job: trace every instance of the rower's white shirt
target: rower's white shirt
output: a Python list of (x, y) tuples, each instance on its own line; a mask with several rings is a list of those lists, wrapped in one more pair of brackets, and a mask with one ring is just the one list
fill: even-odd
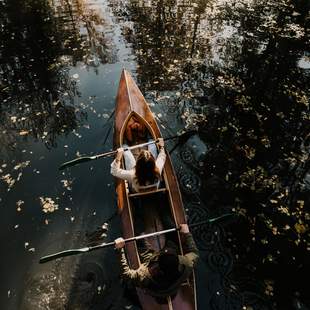
[[(114, 159), (114, 160), (111, 164), (111, 174), (114, 176), (124, 180), (127, 180), (129, 184), (135, 192), (139, 192), (144, 191), (148, 189), (150, 189), (156, 186), (158, 188), (160, 181), (154, 184), (148, 184), (144, 186), (141, 186), (138, 182), (136, 177), (135, 176), (135, 168), (128, 170), (127, 170), (120, 168), (121, 163), (116, 161), (116, 159)], [(161, 176), (162, 172), (166, 160), (166, 156), (164, 148), (162, 148), (159, 153), (156, 159), (155, 164), (158, 169)]]

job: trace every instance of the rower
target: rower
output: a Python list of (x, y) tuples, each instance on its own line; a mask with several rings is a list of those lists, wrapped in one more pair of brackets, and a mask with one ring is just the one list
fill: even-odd
[[(125, 153), (123, 148), (118, 148), (115, 160), (111, 163), (111, 174), (114, 176), (127, 181), (134, 192), (143, 192), (158, 188), (160, 183), (162, 171), (166, 160), (166, 156), (164, 148), (164, 140), (160, 137), (157, 144), (159, 148), (159, 153), (155, 161), (155, 152), (150, 148), (147, 150), (142, 150), (138, 156), (137, 161), (135, 159), (133, 155), (130, 150), (126, 150)], [(121, 160), (124, 155), (126, 169), (121, 169)]]
[(165, 298), (169, 296), (174, 297), (182, 283), (189, 278), (198, 259), (198, 250), (196, 246), (187, 224), (180, 224), (180, 233), (184, 254), (179, 256), (176, 250), (176, 245), (172, 242), (167, 244), (165, 248), (158, 252), (148, 250), (148, 253), (140, 255), (143, 259), (143, 260), (138, 269), (131, 269), (128, 264), (124, 249), (125, 243), (123, 238), (119, 238), (115, 240), (115, 248), (119, 251), (121, 262), (121, 269), (122, 277), (127, 281), (138, 287), (145, 289), (149, 294), (164, 302)]

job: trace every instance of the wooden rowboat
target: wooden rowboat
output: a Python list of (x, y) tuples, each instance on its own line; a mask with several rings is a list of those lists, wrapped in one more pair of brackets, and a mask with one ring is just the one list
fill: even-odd
[[(169, 215), (173, 225), (177, 226), (182, 223), (186, 223), (185, 215), (181, 196), (177, 180), (169, 154), (167, 154), (167, 158), (165, 164), (163, 172), (161, 185), (158, 189), (154, 189), (147, 192), (137, 193), (130, 193), (127, 181), (116, 179), (116, 189), (118, 200), (118, 208), (121, 218), (123, 234), (123, 238), (129, 238), (141, 233), (148, 233), (158, 231), (169, 227), (164, 227), (162, 216), (163, 209)], [(114, 134), (114, 147), (117, 148), (123, 145), (124, 143), (129, 144), (126, 134), (127, 127), (133, 119), (143, 125), (147, 132), (144, 138), (140, 136), (130, 144), (136, 144), (144, 142), (145, 137), (156, 139), (162, 137), (154, 116), (141, 92), (128, 72), (124, 69), (121, 76), (116, 102)], [(167, 297), (164, 303), (137, 287), (137, 292), (142, 308), (146, 310), (165, 310), (170, 309), (181, 310), (191, 310), (196, 309), (196, 293), (194, 272), (191, 277), (181, 285), (177, 293), (174, 297)], [(126, 244), (126, 253), (129, 265), (132, 269), (137, 269), (141, 263), (140, 249), (137, 242), (131, 242)], [(182, 245), (180, 239), (179, 232), (174, 232), (175, 236), (162, 235), (153, 239), (149, 238), (147, 245), (154, 250), (159, 251), (165, 244), (167, 238), (173, 238), (179, 248), (179, 253), (183, 255)], [(138, 210), (143, 210), (142, 215), (138, 220)], [(121, 166), (124, 168), (124, 161)]]

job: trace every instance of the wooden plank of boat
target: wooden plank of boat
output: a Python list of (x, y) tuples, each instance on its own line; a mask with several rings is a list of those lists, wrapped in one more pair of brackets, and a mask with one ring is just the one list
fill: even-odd
[[(165, 228), (159, 211), (159, 207), (168, 212), (174, 225), (178, 225), (186, 222), (182, 200), (177, 180), (169, 154), (167, 154), (166, 162), (164, 168), (162, 185), (165, 189), (156, 190), (151, 193), (140, 195), (133, 195), (129, 193), (128, 185), (125, 181), (118, 179), (115, 180), (118, 200), (118, 208), (121, 218), (124, 239), (132, 237), (140, 231), (141, 233), (136, 214), (140, 209), (147, 210), (144, 214), (143, 221), (143, 233), (153, 232)], [(144, 126), (147, 130), (149, 138), (155, 139), (162, 137), (154, 116), (141, 92), (128, 72), (124, 69), (121, 76), (116, 102), (114, 133), (114, 147), (116, 148), (128, 142), (126, 139), (126, 129), (130, 120), (134, 119)], [(176, 296), (172, 298), (168, 297), (165, 304), (159, 303), (157, 299), (144, 292), (142, 289), (137, 288), (137, 292), (143, 309), (148, 310), (180, 309), (187, 310), (191, 310), (196, 309), (196, 293), (194, 272), (190, 279), (181, 286)], [(136, 242), (126, 244), (127, 258), (131, 268), (137, 269), (141, 263), (141, 250)], [(167, 237), (163, 235), (162, 236), (148, 240), (149, 247), (157, 251), (164, 246)], [(182, 254), (182, 245), (178, 231), (174, 237), (179, 247), (179, 253)]]

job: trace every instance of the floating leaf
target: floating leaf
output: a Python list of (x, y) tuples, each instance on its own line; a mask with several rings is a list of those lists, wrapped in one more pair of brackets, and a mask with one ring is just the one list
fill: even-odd
[(298, 234), (303, 234), (307, 232), (308, 228), (308, 226), (300, 223), (296, 223), (294, 226), (295, 229)]
[(7, 182), (8, 187), (8, 191), (10, 191), (10, 190), (14, 185), (16, 181), (16, 180), (12, 178), (11, 174), (7, 174), (1, 177), (1, 178), (6, 184)]
[(24, 136), (29, 134), (29, 131), (27, 130), (23, 130), (19, 132), (20, 137), (21, 136)]
[(43, 208), (43, 212), (46, 213), (51, 213), (58, 209), (58, 205), (54, 202), (54, 200), (48, 197), (39, 197), (41, 204), (41, 205)]
[(72, 187), (71, 186), (73, 182), (68, 180), (61, 180), (61, 183), (63, 183), (63, 187), (70, 191), (71, 189), (72, 191)]
[(19, 207), (24, 204), (24, 201), (20, 200), (16, 202), (16, 205)]
[(300, 208), (303, 208), (304, 206), (304, 200), (298, 200), (297, 203), (298, 203)]
[(21, 168), (26, 168), (30, 163), (30, 161), (24, 161), (26, 162), (22, 162), (18, 164), (14, 167), (14, 170), (23, 169)]

